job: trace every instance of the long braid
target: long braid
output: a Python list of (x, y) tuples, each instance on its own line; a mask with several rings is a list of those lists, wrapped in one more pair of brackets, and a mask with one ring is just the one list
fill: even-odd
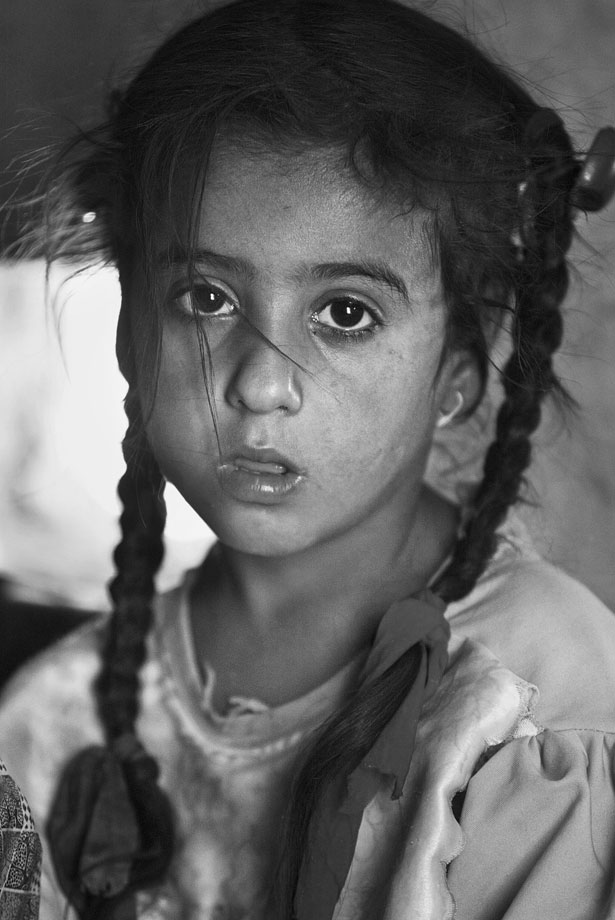
[[(421, 652), (418, 643), (411, 647), (382, 675), (367, 686), (359, 687), (343, 707), (322, 727), (294, 778), (290, 793), (290, 802), (285, 816), (284, 857), (275, 879), (270, 906), (274, 912), (275, 920), (295, 920), (295, 902), (302, 864), (307, 851), (311, 821), (324, 797), (325, 790), (333, 788), (336, 781), (345, 780), (375, 744), (382, 731), (407, 697), (419, 674)], [(348, 751), (352, 751), (352, 761), (348, 757)], [(340, 774), (341, 763), (344, 769)]]
[[(539, 425), (543, 401), (548, 393), (564, 391), (554, 372), (552, 358), (562, 341), (563, 323), (560, 307), (568, 288), (568, 272), (565, 255), (572, 241), (570, 194), (577, 168), (568, 136), (559, 118), (551, 111), (545, 118), (543, 109), (536, 116), (543, 121), (542, 136), (527, 138), (535, 147), (530, 156), (531, 177), (525, 189), (523, 240), (525, 247), (511, 332), (513, 347), (510, 357), (502, 372), (504, 399), (497, 415), (495, 437), (486, 454), (482, 480), (470, 508), (463, 537), (458, 542), (451, 562), (435, 590), (448, 602), (464, 597), (472, 588), (494, 552), (497, 540), (496, 531), (509, 509), (517, 500), (531, 456), (531, 436)], [(527, 133), (531, 134), (531, 120)]]
[[(153, 757), (145, 751), (136, 734), (140, 690), (139, 673), (146, 656), (146, 639), (151, 626), (155, 576), (163, 557), (163, 533), (166, 515), (163, 493), (164, 480), (145, 435), (138, 395), (129, 375), (129, 391), (125, 405), (129, 425), (122, 445), (127, 468), (119, 483), (118, 493), (122, 502), (121, 539), (113, 555), (117, 573), (109, 588), (114, 608), (107, 627), (101, 669), (94, 688), (107, 747), (86, 747), (65, 766), (52, 807), (47, 828), (58, 881), (83, 920), (95, 920), (118, 903), (121, 913), (139, 890), (162, 882), (173, 856), (174, 833), (172, 809), (167, 797), (158, 784), (159, 768)], [(124, 310), (119, 323), (127, 322)]]
[(125, 404), (129, 423), (123, 446), (126, 470), (119, 483), (118, 494), (124, 507), (120, 520), (122, 538), (113, 555), (117, 573), (109, 588), (114, 607), (107, 634), (102, 667), (96, 686), (100, 714), (109, 743), (124, 733), (133, 733), (138, 710), (138, 674), (145, 658), (145, 640), (151, 625), (155, 574), (163, 558), (163, 534), (166, 512), (162, 491), (164, 482), (158, 466), (142, 432), (141, 415), (137, 397), (129, 393)]

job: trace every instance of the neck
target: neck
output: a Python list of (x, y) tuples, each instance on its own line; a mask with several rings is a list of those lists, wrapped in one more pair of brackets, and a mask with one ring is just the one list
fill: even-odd
[(381, 616), (394, 601), (418, 592), (425, 587), (452, 547), (457, 525), (455, 508), (424, 486), (412, 513), (401, 528), (394, 529), (388, 516), (372, 521), (369, 528), (362, 527), (301, 552), (280, 557), (264, 557), (241, 552), (219, 544), (217, 557), (204, 567), (204, 576), (193, 598), (193, 612), (223, 610), (222, 616), (241, 621), (257, 641), (275, 635), (283, 642), (307, 642), (327, 650), (325, 657), (332, 668), (342, 665), (371, 641)]

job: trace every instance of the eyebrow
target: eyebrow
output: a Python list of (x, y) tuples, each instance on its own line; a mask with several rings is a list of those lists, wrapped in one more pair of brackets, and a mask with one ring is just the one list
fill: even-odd
[[(368, 260), (333, 262), (300, 265), (294, 276), (300, 282), (315, 280), (339, 280), (349, 277), (362, 277), (373, 281), (399, 295), (409, 304), (410, 299), (407, 287), (403, 279), (382, 260)], [(220, 268), (240, 275), (250, 281), (254, 281), (257, 275), (256, 267), (249, 261), (241, 258), (220, 254), (210, 250), (198, 248), (194, 253), (194, 261), (206, 263), (214, 268)], [(176, 249), (169, 252), (163, 260), (168, 264), (182, 264), (188, 262), (188, 256), (186, 251)]]
[[(255, 279), (257, 273), (255, 267), (248, 261), (240, 258), (219, 254), (213, 251), (199, 248), (194, 251), (193, 256), (194, 263), (205, 262), (215, 268), (220, 268), (240, 275), (251, 281)], [(186, 264), (189, 260), (187, 250), (175, 248), (160, 255), (157, 260), (160, 265), (179, 265)]]
[(402, 278), (385, 263), (379, 260), (361, 260), (356, 262), (352, 261), (323, 263), (301, 267), (297, 273), (300, 279), (329, 280), (336, 280), (351, 276), (368, 278), (398, 294), (409, 304), (409, 297), (406, 285)]

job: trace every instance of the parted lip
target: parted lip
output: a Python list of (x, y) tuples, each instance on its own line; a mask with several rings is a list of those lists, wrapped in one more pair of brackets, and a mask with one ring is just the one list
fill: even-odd
[[(304, 471), (299, 468), (296, 463), (280, 452), (270, 447), (256, 448), (244, 445), (235, 450), (229, 452), (223, 460), (223, 465), (231, 464), (239, 468), (247, 469), (248, 471), (259, 472), (259, 465), (263, 467), (262, 472), (285, 472), (297, 475), (303, 475)], [(275, 470), (274, 467), (281, 467), (281, 470)]]

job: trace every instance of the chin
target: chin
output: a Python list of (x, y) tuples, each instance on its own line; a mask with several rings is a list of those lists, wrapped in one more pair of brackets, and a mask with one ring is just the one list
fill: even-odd
[(282, 535), (278, 532), (268, 533), (258, 533), (246, 531), (239, 533), (225, 529), (219, 535), (220, 542), (229, 548), (245, 554), (267, 558), (284, 558), (306, 550), (312, 545), (312, 541), (306, 540), (304, 535), (293, 536), (286, 533)]
[(322, 521), (323, 509), (316, 513), (314, 507), (306, 509), (306, 502), (282, 502), (271, 504), (263, 504), (238, 501), (213, 488), (181, 489), (182, 484), (173, 483), (185, 499), (223, 545), (238, 552), (260, 557), (283, 558), (308, 550), (325, 541), (332, 535), (331, 520)]
[(222, 544), (238, 552), (261, 557), (281, 558), (301, 552), (311, 547), (318, 540), (306, 529), (304, 521), (280, 521), (279, 516), (265, 513), (261, 510), (257, 512), (252, 511), (247, 514), (230, 515), (223, 521), (205, 521), (215, 533)]

